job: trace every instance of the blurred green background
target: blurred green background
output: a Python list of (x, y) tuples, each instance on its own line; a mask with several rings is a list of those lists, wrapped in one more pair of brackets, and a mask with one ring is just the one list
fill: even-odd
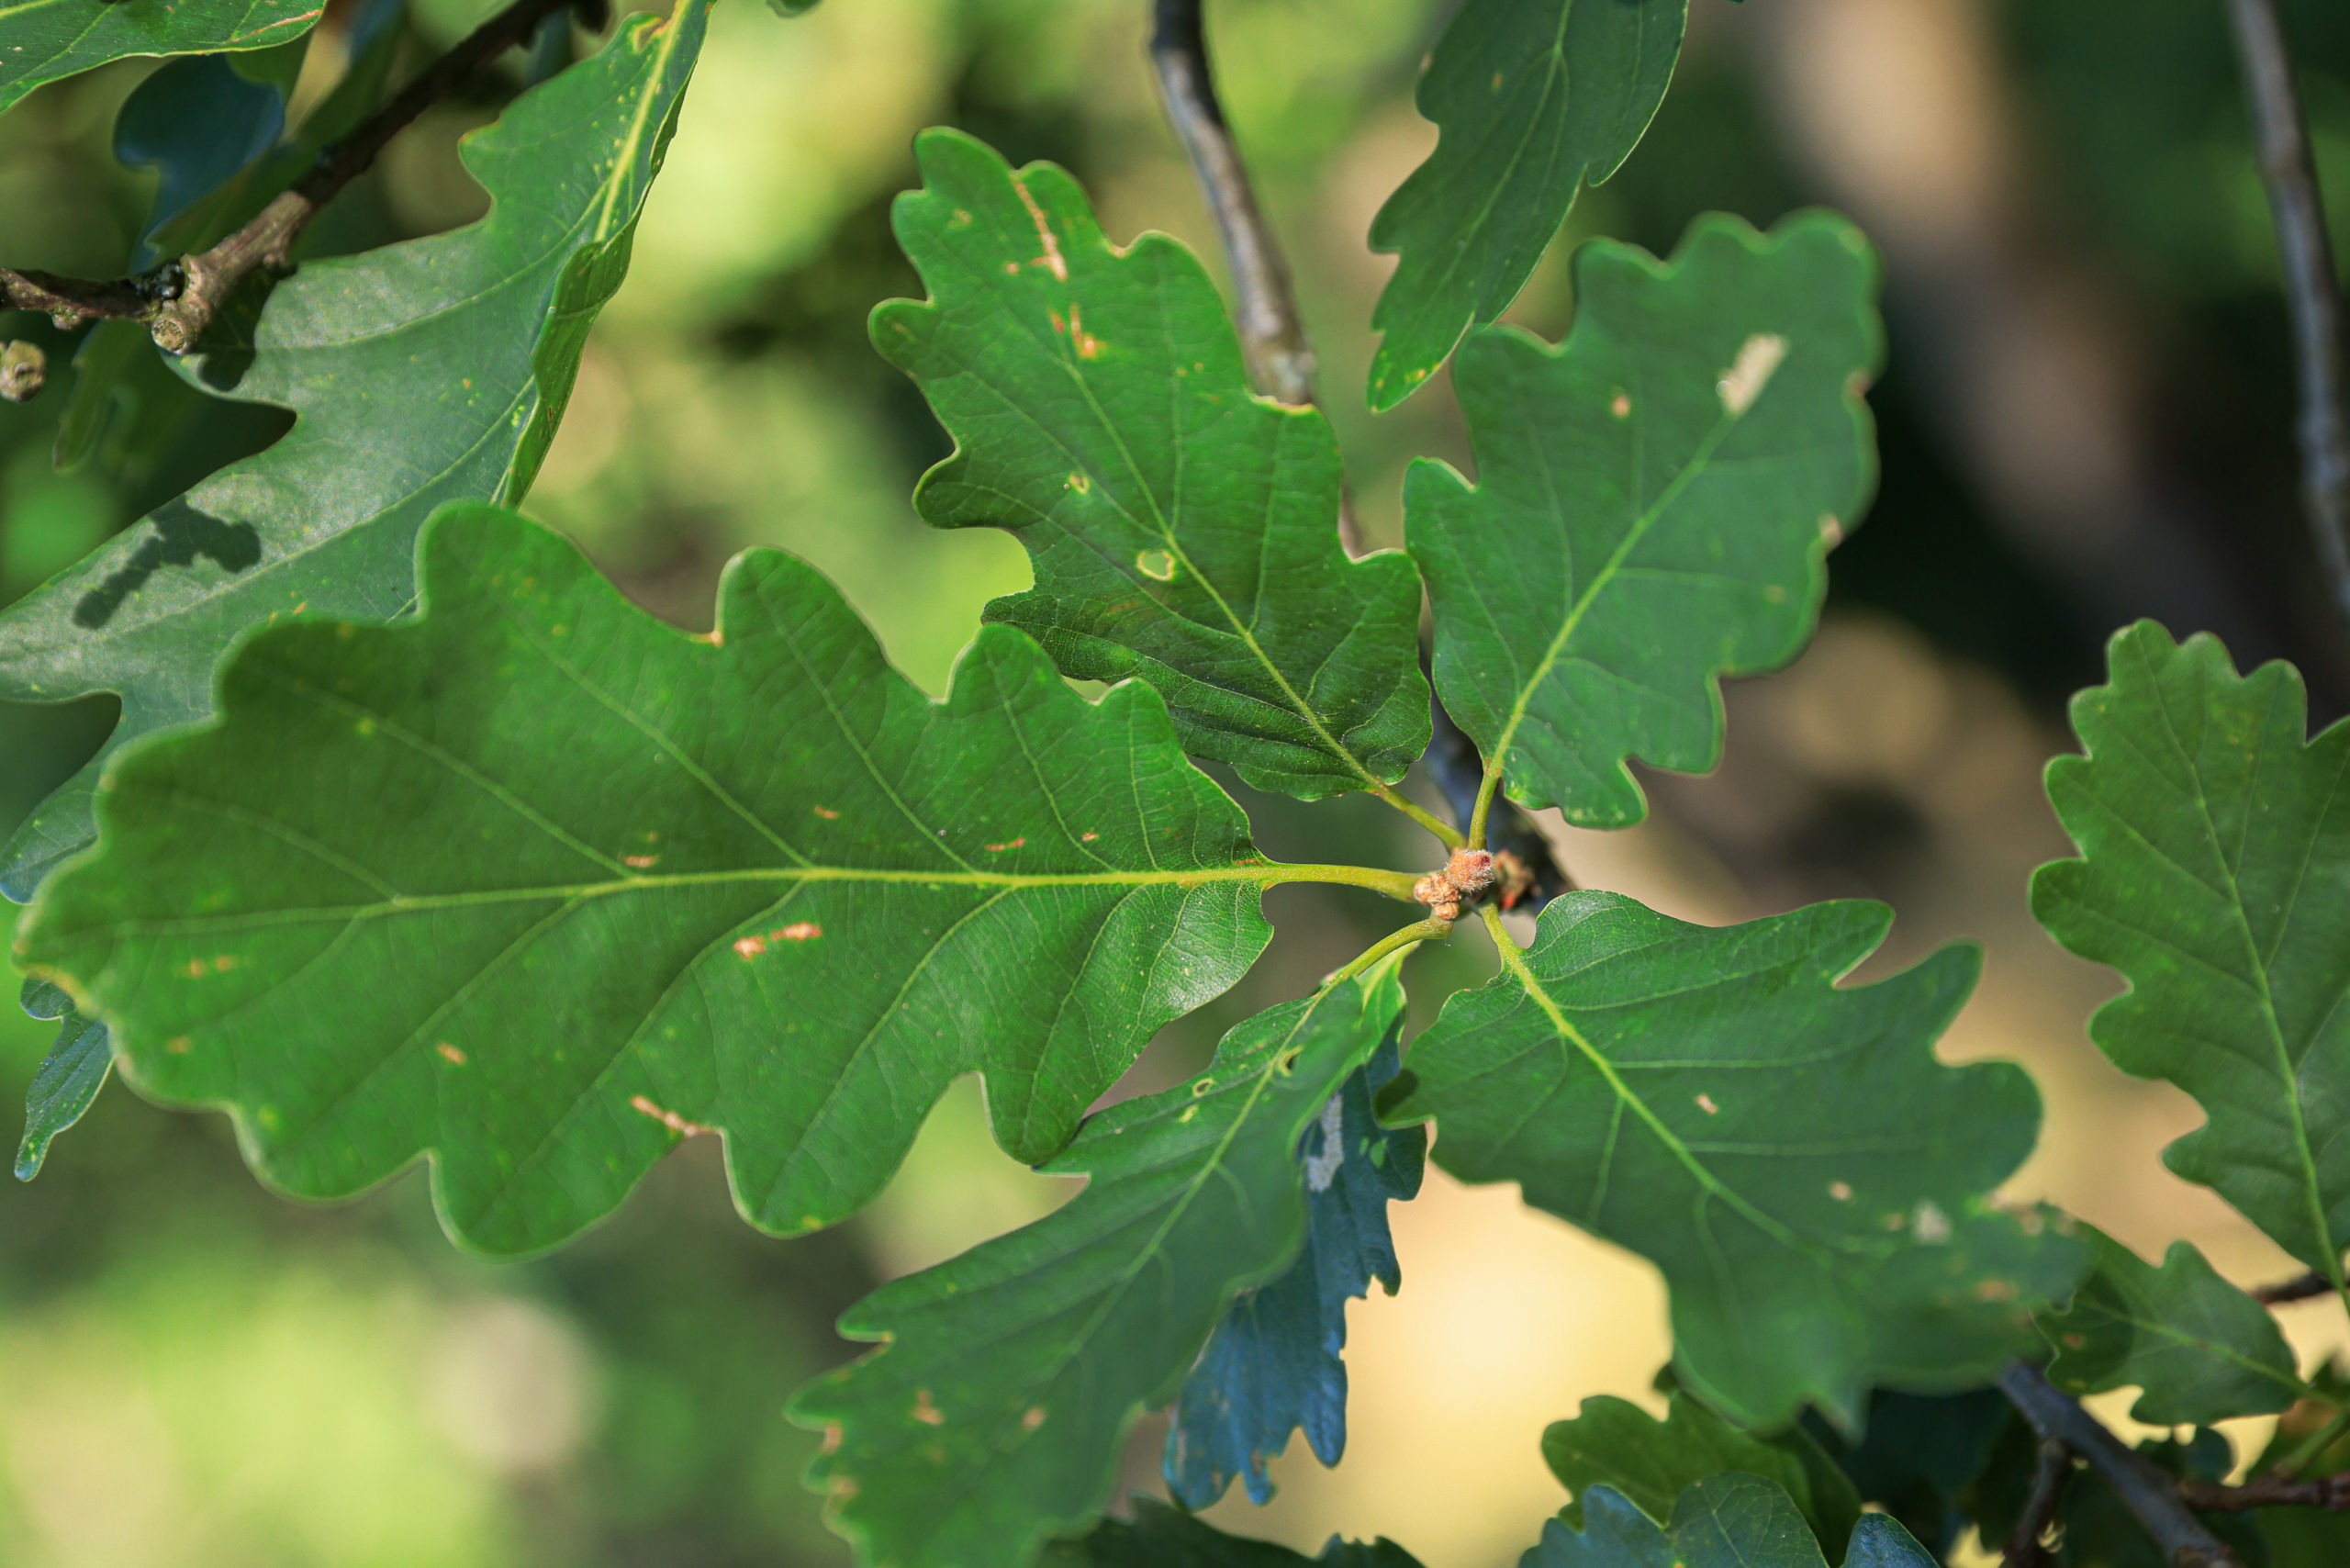
[[(1892, 358), (1878, 388), (1883, 494), (1866, 525), (1837, 553), (1823, 635), (1793, 671), (1732, 690), (1729, 756), (1713, 778), (1652, 779), (1653, 820), (1628, 834), (1558, 834), (1572, 871), (1686, 917), (1729, 921), (1832, 894), (1887, 898), (1902, 918), (1880, 969), (1963, 935), (1989, 948), (1986, 983), (1944, 1050), (2029, 1060), (2049, 1101), (2048, 1136), (2013, 1191), (2059, 1200), (2145, 1250), (2190, 1234), (2239, 1279), (2288, 1271), (2260, 1238), (2156, 1166), (2153, 1151), (2199, 1118), (2177, 1094), (2114, 1074), (2079, 1032), (2109, 980), (2054, 952), (2022, 910), (2028, 868), (2064, 850), (2035, 783), (2108, 630), (2140, 613), (2222, 633), (2240, 659), (2294, 658), (2323, 719), (2350, 707), (2350, 637), (2330, 614), (2296, 510), (2288, 360), (2271, 240), (2215, 0), (1695, 0), (1687, 54), (1654, 129), (1617, 178), (1586, 196), (1512, 318), (1554, 339), (1572, 318), (1571, 246), (1602, 233), (1664, 251), (1704, 208), (1769, 221), (1815, 201), (1852, 211), (1886, 252)], [(797, 1479), (812, 1442), (779, 1417), (790, 1387), (847, 1354), (830, 1320), (866, 1289), (1045, 1211), (1061, 1192), (993, 1151), (966, 1083), (880, 1204), (838, 1232), (778, 1244), (733, 1219), (713, 1148), (691, 1143), (610, 1223), (549, 1260), (490, 1266), (442, 1241), (419, 1172), (347, 1207), (293, 1206), (251, 1181), (220, 1119), (162, 1113), (114, 1084), (31, 1185), (0, 1191), (0, 1562), (34, 1568), (319, 1568), (845, 1563)], [(576, 537), (645, 606), (700, 628), (723, 560), (755, 543), (797, 551), (838, 580), (912, 677), (937, 692), (987, 599), (1026, 583), (1023, 553), (1002, 534), (926, 530), (907, 497), (946, 442), (917, 394), (867, 347), (867, 310), (916, 286), (887, 229), (917, 128), (943, 120), (1079, 174), (1116, 237), (1160, 228), (1214, 256), (1206, 214), (1160, 118), (1144, 57), (1147, 0), (837, 0), (789, 23), (751, 0), (725, 0), (640, 235), (631, 280), (595, 330), (566, 423), (527, 510)], [(1354, 1309), (1350, 1462), (1325, 1473), (1294, 1444), (1270, 1509), (1227, 1501), (1218, 1521), (1313, 1549), (1330, 1529), (1396, 1535), (1434, 1568), (1500, 1568), (1563, 1498), (1534, 1449), (1541, 1424), (1598, 1391), (1641, 1397), (1665, 1352), (1660, 1289), (1645, 1266), (1436, 1175), (1397, 1226), (1406, 1288)], [(1364, 246), (1372, 212), (1434, 141), (1409, 100), (1443, 0), (1210, 0), (1211, 32), (1231, 117), (1292, 258), (1359, 510), (1374, 542), (1399, 542), (1401, 471), (1417, 454), (1470, 464), (1445, 385), (1377, 420), (1360, 411), (1371, 307), (1390, 263)], [(219, 463), (275, 438), (284, 415), (211, 400), (146, 363), (91, 457), (62, 475), (50, 463), (70, 345), (38, 319), (0, 320), (51, 350), (52, 391), (0, 415), (0, 599), (15, 597)], [(153, 184), (110, 155), (114, 115), (153, 62), (129, 62), (40, 92), (0, 119), (0, 261), (96, 275), (127, 264)], [(483, 206), (454, 150), (521, 84), (519, 56), (411, 129), (318, 229), (313, 250), (356, 249), (471, 220)], [(1235, 994), (1168, 1031), (1129, 1081), (1169, 1082), (1238, 1016), (1303, 990), (1393, 922), (1376, 903), (1283, 889), (1277, 948)], [(2350, 6), (2288, 4), (2340, 248), (2350, 252)], [(112, 717), (93, 704), (0, 710), (0, 828), (81, 763)], [(1429, 848), (1360, 800), (1309, 808), (1243, 794), (1272, 854), (1417, 864)], [(489, 9), (471, 0), (416, 0), (404, 49), (411, 70)], [(0, 1092), (15, 1103), (54, 1028), (0, 1011)], [(1471, 937), (1413, 961), (1423, 999), (1481, 977), (1490, 958)], [(2310, 1356), (2350, 1341), (2306, 1310), (2289, 1327)], [(1145, 1425), (1128, 1472), (1151, 1485), (1159, 1427)], [(332, 81), (332, 49), (318, 48), (297, 103)]]

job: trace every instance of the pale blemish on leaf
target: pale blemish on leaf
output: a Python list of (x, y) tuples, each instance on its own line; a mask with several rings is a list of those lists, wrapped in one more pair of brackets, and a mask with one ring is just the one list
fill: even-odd
[(1920, 1200), (1915, 1210), (1914, 1233), (1920, 1242), (1937, 1245), (1947, 1242), (1952, 1237), (1953, 1227), (1949, 1217), (1931, 1200)]
[(1749, 411), (1785, 360), (1789, 347), (1786, 338), (1777, 334), (1754, 334), (1744, 340), (1732, 364), (1717, 382), (1717, 391), (1729, 415), (1735, 420)]
[(1819, 532), (1831, 550), (1842, 542), (1844, 531), (1840, 520), (1832, 514), (1823, 514), (1819, 521)]
[(1611, 416), (1620, 420), (1628, 418), (1632, 410), (1632, 404), (1628, 393), (1618, 388), (1614, 394), (1610, 406)]
[(657, 855), (624, 856), (621, 862), (629, 868), (638, 869), (647, 869), (656, 865), (659, 858)]
[(1080, 472), (1071, 472), (1068, 477), (1068, 487), (1079, 494), (1090, 493), (1091, 487), (1091, 477)]
[(1170, 581), (1175, 574), (1175, 561), (1170, 552), (1155, 549), (1139, 553), (1136, 558), (1136, 568), (1146, 576), (1158, 581)]
[(944, 1424), (946, 1417), (943, 1412), (935, 1406), (930, 1390), (926, 1388), (918, 1388), (915, 1393), (914, 1404), (911, 1414), (914, 1419), (927, 1425), (935, 1426)]
[(1047, 1417), (1047, 1412), (1044, 1406), (1030, 1406), (1023, 1415), (1022, 1424), (1024, 1430), (1032, 1432), (1043, 1425)]
[(1016, 174), (1012, 177), (1012, 185), (1036, 227), (1044, 252), (1029, 264), (1047, 266), (1058, 282), (1068, 282), (1069, 271), (1058, 240), (1045, 214), (1022, 179)]
[(1701, 1092), (1695, 1096), (1695, 1102), (1703, 1112), (1709, 1115), (1719, 1114), (1719, 1106), (1708, 1093)]
[(435, 1051), (454, 1066), (464, 1066), (468, 1059), (466, 1053), (451, 1042), (442, 1041), (436, 1044)]
[(1342, 1123), (1343, 1106), (1340, 1097), (1334, 1095), (1326, 1104), (1318, 1118), (1322, 1137), (1320, 1152), (1309, 1157), (1304, 1163), (1308, 1189), (1317, 1193), (1329, 1188), (1343, 1162), (1345, 1155)]
[(1840, 1203), (1850, 1202), (1853, 1196), (1853, 1190), (1850, 1184), (1840, 1180), (1831, 1182), (1828, 1188), (1829, 1195), (1834, 1200)]
[(642, 1093), (632, 1097), (630, 1103), (633, 1109), (661, 1123), (680, 1137), (691, 1137), (708, 1133), (713, 1129), (688, 1120), (674, 1112), (662, 1107)]
[(818, 805), (811, 808), (814, 813), (821, 818), (827, 821), (837, 820), (841, 814), (838, 811)]

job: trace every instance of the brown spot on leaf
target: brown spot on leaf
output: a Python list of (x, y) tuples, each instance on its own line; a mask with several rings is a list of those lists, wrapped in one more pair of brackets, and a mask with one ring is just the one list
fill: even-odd
[(1043, 252), (1029, 264), (1047, 266), (1058, 282), (1068, 282), (1069, 270), (1058, 240), (1045, 214), (1022, 179), (1016, 174), (1012, 180), (1013, 186), (1037, 229)]
[(819, 805), (812, 808), (814, 814), (824, 820), (837, 820), (841, 814), (838, 811), (830, 809)]
[(987, 851), (992, 853), (999, 853), (1020, 848), (1025, 846), (1026, 841), (1024, 835), (1003, 843), (990, 844), (984, 846)]
[(924, 1388), (917, 1388), (912, 1416), (918, 1421), (934, 1426), (942, 1425), (946, 1419), (945, 1414), (934, 1406), (930, 1390)]
[(770, 938), (796, 942), (811, 940), (822, 935), (822, 926), (813, 922), (803, 921), (790, 924), (769, 933)]
[(655, 855), (622, 857), (623, 865), (632, 868), (643, 869), (650, 868), (657, 863), (659, 857)]
[(1047, 1413), (1044, 1406), (1030, 1406), (1023, 1415), (1022, 1424), (1024, 1430), (1033, 1432), (1043, 1425), (1047, 1417)]
[(734, 951), (745, 960), (754, 958), (765, 952), (767, 945), (763, 937), (755, 934), (739, 938), (732, 945)]
[(442, 1041), (437, 1044), (435, 1048), (438, 1053), (453, 1065), (464, 1066), (468, 1059), (466, 1054), (460, 1048), (450, 1042)]
[(1695, 1096), (1695, 1103), (1704, 1113), (1709, 1115), (1718, 1114), (1720, 1106), (1707, 1093), (1701, 1092)]

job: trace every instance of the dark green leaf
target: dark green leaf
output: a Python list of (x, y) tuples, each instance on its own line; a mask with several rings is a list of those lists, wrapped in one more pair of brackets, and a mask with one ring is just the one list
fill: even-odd
[[(1609, 1486), (1595, 1486), (1585, 1499), (1584, 1526), (1579, 1532), (1559, 1518), (1545, 1523), (1541, 1542), (1521, 1558), (1520, 1568), (1826, 1568), (1827, 1559), (1795, 1504), (1778, 1485), (1751, 1473), (1718, 1473), (1681, 1493), (1662, 1527)], [(1934, 1561), (1893, 1518), (1869, 1514), (1854, 1528), (1842, 1560), (1846, 1568), (1937, 1568)]]
[(46, 703), (106, 690), (122, 695), (122, 721), (104, 753), (27, 820), (0, 865), (0, 890), (21, 901), (53, 866), (90, 838), (90, 796), (106, 758), (129, 739), (208, 714), (217, 658), (249, 628), (301, 614), (388, 619), (414, 602), (414, 535), (434, 507), (454, 498), (518, 498), (535, 474), (566, 400), (588, 325), (624, 274), (638, 209), (657, 167), (702, 38), (707, 4), (687, 3), (669, 25), (640, 18), (599, 56), (517, 100), (498, 125), (466, 144), (467, 164), (494, 199), (487, 218), (457, 232), (305, 266), (271, 296), (238, 394), (295, 409), (300, 420), (275, 446), (207, 480), (0, 614), (0, 697)]
[(1365, 1297), (1374, 1278), (1393, 1294), (1402, 1282), (1388, 1222), (1387, 1204), (1416, 1196), (1425, 1170), (1426, 1131), (1382, 1127), (1372, 1111), (1375, 1098), (1400, 1071), (1400, 1018), (1375, 1055), (1325, 1106), (1299, 1149), (1306, 1179), (1308, 1233), (1304, 1249), (1284, 1275), (1237, 1300), (1188, 1377), (1170, 1421), (1163, 1468), (1169, 1492), (1188, 1508), (1205, 1508), (1241, 1476), (1252, 1501), (1262, 1505), (1273, 1494), (1267, 1464), (1285, 1450), (1292, 1429), (1302, 1428), (1320, 1462), (1335, 1466), (1343, 1455), (1348, 1384), (1343, 1357), (1348, 1301)]
[(1341, 485), (1339, 453), (1324, 415), (1252, 398), (1220, 295), (1195, 256), (1165, 235), (1147, 234), (1123, 252), (1109, 244), (1076, 183), (1051, 164), (1013, 171), (987, 147), (956, 131), (932, 130), (917, 142), (925, 185), (898, 198), (894, 228), (933, 298), (884, 304), (871, 323), (876, 347), (916, 380), (959, 447), (917, 490), (921, 515), (938, 527), (1003, 527), (1030, 551), (1036, 587), (990, 604), (986, 616), (1031, 631), (1070, 677), (1145, 679), (1161, 690), (1190, 752), (1231, 764), (1249, 784), (1310, 798), (1393, 782), (1428, 744), (1428, 692), (1417, 666), (1418, 580), (1408, 559), (1393, 552), (1349, 563), (1336, 535)]
[(1831, 1465), (1807, 1466), (1801, 1449), (1814, 1446), (1798, 1430), (1767, 1439), (1739, 1430), (1685, 1394), (1674, 1394), (1662, 1423), (1626, 1400), (1606, 1396), (1586, 1398), (1575, 1418), (1554, 1423), (1543, 1433), (1542, 1452), (1551, 1471), (1574, 1496), (1560, 1517), (1579, 1529), (1583, 1523), (1583, 1497), (1592, 1487), (1606, 1485), (1656, 1519), (1667, 1519), (1683, 1491), (1718, 1472), (1737, 1471), (1768, 1479), (1787, 1493), (1824, 1550), (1844, 1542), (1861, 1516), (1860, 1499), (1848, 1480)]
[(1636, 146), (1663, 96), (1680, 50), (1688, 0), (1466, 0), (1438, 42), (1416, 93), (1419, 113), (1440, 128), (1438, 147), (1382, 207), (1371, 228), (1371, 247), (1400, 257), (1376, 308), (1372, 326), (1385, 334), (1371, 363), (1369, 396), (1373, 409), (1391, 409), (1433, 373), (1471, 327), (1495, 319), (1516, 296), (1562, 223), (1583, 185), (1605, 182)]
[(2072, 952), (2121, 970), (2132, 989), (2098, 1011), (2089, 1036), (2126, 1072), (2177, 1083), (2204, 1105), (2209, 1121), (2165, 1149), (2165, 1163), (2182, 1178), (2212, 1187), (2299, 1260), (2337, 1280), (2350, 1229), (2350, 725), (2337, 724), (2305, 744), (2305, 694), (2297, 672), (2278, 662), (2239, 678), (2218, 641), (2202, 634), (2177, 645), (2161, 627), (2143, 621), (2112, 639), (2109, 684), (2076, 694), (2070, 712), (2087, 754), (2052, 761), (2045, 782), (2059, 818), (2085, 857), (2044, 865), (2032, 879), (2033, 913)]
[(1442, 702), (1524, 802), (1561, 806), (1572, 823), (1610, 828), (1639, 820), (1645, 807), (1625, 759), (1699, 771), (1718, 762), (1724, 730), (1718, 678), (1779, 667), (1808, 640), (1825, 588), (1825, 552), (1866, 506), (1875, 477), (1872, 425), (1860, 392), (1882, 358), (1875, 260), (1863, 236), (1842, 219), (1817, 211), (1789, 218), (1763, 237), (1735, 218), (1700, 218), (1666, 264), (1632, 247), (1598, 241), (1578, 252), (1576, 321), (1560, 350), (1515, 330), (1478, 332), (1462, 347), (1454, 375), (1479, 465), (1474, 489), (1443, 464), (1422, 459), (1406, 476), (1407, 532), (1435, 607), (1435, 679)]
[(2191, 1244), (2175, 1241), (2159, 1270), (2095, 1228), (2083, 1226), (2096, 1261), (2065, 1311), (2042, 1316), (2039, 1327), (2057, 1353), (2045, 1371), (2053, 1383), (2076, 1395), (2134, 1385), (2143, 1391), (2132, 1417), (2150, 1426), (2205, 1425), (2235, 1417), (2282, 1412), (2308, 1391), (2297, 1374), (2295, 1359), (2269, 1311), (2217, 1273)]
[(505, 1253), (551, 1245), (607, 1213), (682, 1135), (722, 1128), (737, 1203), (755, 1224), (789, 1234), (839, 1220), (879, 1190), (950, 1081), (981, 1070), (998, 1139), (1029, 1161), (1052, 1154), (1161, 1025), (1232, 985), (1270, 937), (1257, 905), (1266, 885), (1317, 873), (1256, 857), (1239, 808), (1182, 758), (1156, 693), (1129, 683), (1088, 704), (1016, 631), (983, 629), (937, 705), (887, 666), (869, 632), (812, 568), (773, 551), (739, 557), (722, 584), (719, 647), (676, 632), (630, 605), (565, 541), (507, 511), (452, 508), (424, 537), (428, 614), (389, 628), (297, 622), (252, 639), (223, 678), (223, 722), (127, 753), (106, 780), (100, 851), (47, 885), (19, 937), (22, 953), (98, 1006), (140, 1087), (165, 1101), (231, 1108), (258, 1170), (293, 1193), (354, 1193), (430, 1149), (444, 1221), (468, 1244)]
[(1936, 1551), (1945, 1551), (1970, 1521), (1964, 1499), (1989, 1462), (1994, 1445), (2017, 1418), (2007, 1399), (1995, 1389), (1984, 1388), (1949, 1394), (1915, 1394), (1880, 1389), (1873, 1393), (1867, 1409), (1865, 1433), (1852, 1445), (1815, 1414), (1807, 1414), (1803, 1428), (1850, 1479), (1863, 1501), (1880, 1504), (1919, 1539)]
[(2082, 1262), (2082, 1247), (2026, 1218), (1993, 1212), (1986, 1196), (2030, 1151), (2039, 1120), (2037, 1094), (2013, 1065), (1941, 1066), (1932, 1045), (1972, 987), (1980, 960), (1973, 948), (1949, 947), (1908, 972), (1865, 987), (1835, 984), (1879, 944), (1892, 918), (1882, 905), (1839, 902), (1718, 930), (1684, 924), (1613, 893), (1579, 890), (1547, 906), (1530, 950), (1502, 943), (1503, 970), (1483, 989), (1452, 997), (1411, 1055), (1419, 1083), (1400, 1112), (1437, 1119), (1436, 1162), (1465, 1181), (1516, 1181), (1530, 1203), (1651, 1259), (1670, 1288), (1677, 1373), (1691, 1391), (1741, 1425), (1770, 1428), (1813, 1403), (1849, 1428), (1874, 1382), (1950, 1387), (1986, 1376), (2029, 1339), (2028, 1313), (2065, 1292)]
[(144, 0), (50, 0), (0, 8), (0, 111), (5, 111), (37, 86), (128, 56), (185, 54), (263, 49), (298, 37), (318, 21), (324, 8), (311, 0), (177, 0), (171, 5)]
[(1347, 1076), (1366, 1061), (1403, 1011), (1398, 958), (1236, 1026), (1199, 1080), (1092, 1115), (1047, 1172), (1091, 1176), (1082, 1193), (1051, 1215), (940, 1266), (888, 1285), (843, 1316), (842, 1333), (888, 1345), (800, 1393), (793, 1417), (827, 1428), (825, 1451), (810, 1473), (831, 1495), (828, 1515), (873, 1563), (902, 1568), (1016, 1568), (1030, 1562), (1044, 1539), (1090, 1523), (1114, 1483), (1125, 1432), (1143, 1409), (1166, 1403), (1237, 1293), (1276, 1276), (1298, 1252), (1307, 1228), (1297, 1142)]
[(102, 1088), (112, 1062), (107, 1030), (73, 1009), (71, 1000), (59, 987), (33, 980), (24, 987), (23, 1005), (31, 1017), (62, 1020), (59, 1036), (37, 1071), (28, 1092), (26, 1126), (13, 1170), (18, 1181), (31, 1181), (39, 1172), (53, 1137), (81, 1119)]
[(1080, 1539), (1052, 1542), (1040, 1561), (1041, 1568), (1301, 1568), (1312, 1562), (1326, 1568), (1420, 1568), (1414, 1558), (1396, 1543), (1382, 1538), (1374, 1542), (1348, 1541), (1334, 1536), (1317, 1557), (1310, 1559), (1280, 1544), (1225, 1534), (1189, 1515), (1147, 1495), (1136, 1495), (1132, 1522), (1106, 1519)]

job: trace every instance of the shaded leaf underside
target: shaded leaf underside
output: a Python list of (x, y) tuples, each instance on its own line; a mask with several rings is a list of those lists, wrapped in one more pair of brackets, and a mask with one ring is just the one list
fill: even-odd
[(1348, 1383), (1343, 1358), (1348, 1302), (1366, 1296), (1374, 1279), (1393, 1294), (1402, 1283), (1386, 1208), (1417, 1194), (1425, 1166), (1426, 1130), (1383, 1128), (1373, 1112), (1374, 1098), (1400, 1071), (1400, 1020), (1368, 1064), (1349, 1077), (1306, 1133), (1298, 1153), (1305, 1179), (1308, 1226), (1306, 1244), (1288, 1272), (1237, 1300), (1188, 1377), (1170, 1420), (1163, 1468), (1170, 1494), (1190, 1509), (1208, 1507), (1241, 1477), (1253, 1502), (1262, 1504), (1273, 1494), (1267, 1467), (1301, 1428), (1319, 1461), (1334, 1467), (1344, 1454)]
[(447, 511), (425, 536), (426, 615), (387, 628), (295, 622), (249, 642), (223, 682), (223, 722), (129, 752), (107, 777), (101, 851), (46, 886), (20, 937), (20, 952), (102, 1012), (142, 1090), (171, 1102), (231, 1108), (255, 1167), (285, 1190), (321, 1197), (358, 1191), (429, 1149), (444, 1223), (470, 1245), (506, 1254), (553, 1245), (609, 1211), (681, 1135), (722, 1129), (738, 1204), (755, 1224), (787, 1234), (841, 1219), (882, 1185), (951, 1080), (981, 1070), (999, 1141), (1027, 1161), (1052, 1154), (1160, 1025), (1230, 986), (1269, 939), (1259, 894), (1286, 873), (1253, 854), (1241, 811), (1182, 758), (1155, 693), (1129, 683), (1088, 704), (1017, 632), (986, 629), (958, 666), (950, 699), (935, 705), (886, 665), (870, 633), (812, 568), (771, 551), (738, 558), (722, 585), (720, 646), (676, 632), (630, 605), (567, 543), (510, 513), (479, 507)]

